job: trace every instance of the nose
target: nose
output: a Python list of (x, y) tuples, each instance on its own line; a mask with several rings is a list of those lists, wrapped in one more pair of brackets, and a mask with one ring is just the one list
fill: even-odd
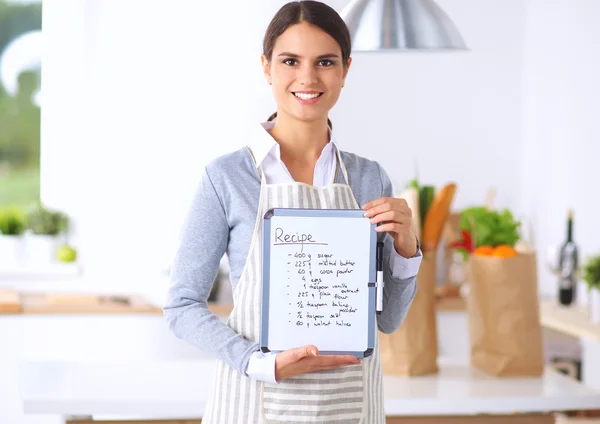
[(297, 78), (299, 83), (306, 86), (310, 86), (315, 84), (318, 82), (317, 71), (313, 65), (304, 63), (300, 68)]

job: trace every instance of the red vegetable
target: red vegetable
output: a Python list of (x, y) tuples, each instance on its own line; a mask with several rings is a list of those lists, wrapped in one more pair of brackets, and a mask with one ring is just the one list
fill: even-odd
[(469, 232), (465, 230), (461, 231), (462, 240), (455, 242), (454, 241), (451, 245), (453, 248), (462, 249), (466, 251), (467, 253), (471, 253), (474, 249), (474, 247), (472, 239)]

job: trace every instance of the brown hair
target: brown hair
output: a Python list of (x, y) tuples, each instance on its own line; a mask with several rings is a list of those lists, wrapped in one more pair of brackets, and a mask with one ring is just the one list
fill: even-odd
[[(346, 66), (351, 53), (351, 39), (349, 31), (345, 23), (339, 14), (332, 8), (324, 3), (314, 0), (301, 0), (287, 3), (277, 12), (271, 21), (266, 31), (263, 41), (263, 53), (269, 63), (271, 60), (275, 43), (278, 37), (286, 31), (289, 27), (302, 22), (306, 22), (321, 29), (335, 39), (341, 48), (343, 65)], [(277, 111), (269, 117), (268, 121), (272, 121), (277, 115)], [(332, 125), (328, 118), (328, 124), (331, 129)]]

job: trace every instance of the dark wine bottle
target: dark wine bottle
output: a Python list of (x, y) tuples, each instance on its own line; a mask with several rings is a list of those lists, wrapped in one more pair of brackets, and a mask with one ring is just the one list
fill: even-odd
[(576, 299), (577, 274), (578, 264), (578, 250), (573, 238), (573, 211), (569, 209), (567, 225), (567, 238), (560, 250), (559, 263), (559, 269), (560, 273), (559, 280), (559, 300), (560, 304), (567, 306), (572, 304)]

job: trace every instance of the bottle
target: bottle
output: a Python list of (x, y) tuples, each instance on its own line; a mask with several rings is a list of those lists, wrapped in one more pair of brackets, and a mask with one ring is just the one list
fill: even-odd
[(573, 211), (569, 210), (568, 214), (567, 229), (567, 238), (563, 245), (561, 246), (559, 256), (559, 304), (567, 306), (571, 305), (576, 299), (577, 274), (578, 264), (578, 250), (573, 238)]

